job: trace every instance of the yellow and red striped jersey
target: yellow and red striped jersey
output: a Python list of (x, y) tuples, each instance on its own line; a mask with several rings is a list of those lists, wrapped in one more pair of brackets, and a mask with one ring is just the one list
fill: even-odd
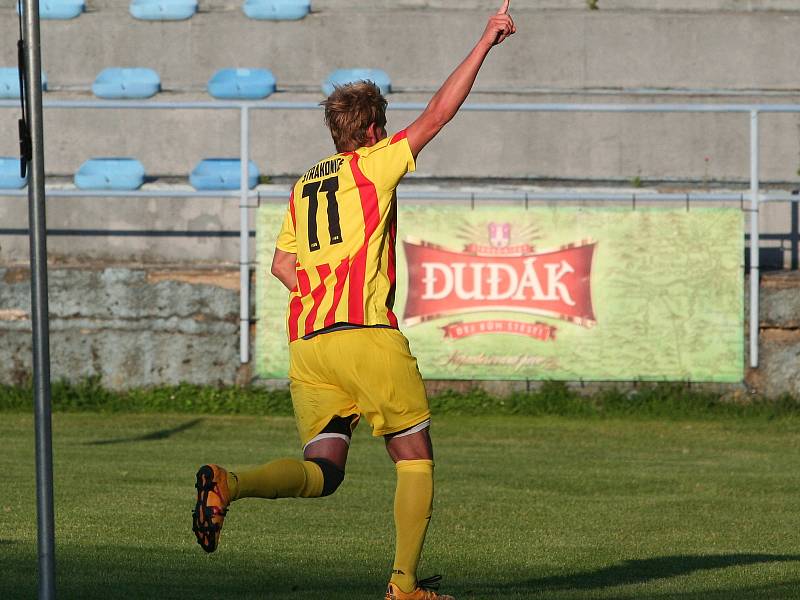
[(330, 156), (315, 164), (294, 185), (286, 214), (276, 245), (280, 250), (297, 254), (297, 286), (290, 293), (287, 320), (289, 342), (337, 324), (397, 326), (397, 319), (392, 311), (395, 293), (396, 188), (403, 176), (416, 168), (404, 130), (371, 146)]

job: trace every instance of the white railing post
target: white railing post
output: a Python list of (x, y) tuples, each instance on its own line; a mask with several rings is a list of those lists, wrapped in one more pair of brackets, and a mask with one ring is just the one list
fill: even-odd
[(248, 201), (249, 187), (248, 183), (249, 169), (249, 110), (248, 106), (242, 106), (240, 110), (240, 201), (240, 360), (242, 364), (249, 362), (250, 341), (249, 337), (250, 325), (250, 271), (249, 248), (249, 210)]
[(759, 296), (760, 276), (759, 253), (759, 147), (758, 110), (753, 109), (750, 113), (750, 327), (749, 331), (750, 339), (750, 368), (757, 368), (759, 363)]

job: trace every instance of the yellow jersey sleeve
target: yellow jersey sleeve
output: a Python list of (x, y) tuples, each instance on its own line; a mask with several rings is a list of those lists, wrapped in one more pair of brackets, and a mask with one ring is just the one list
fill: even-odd
[(285, 252), (297, 254), (297, 245), (295, 221), (294, 200), (294, 194), (292, 193), (282, 226), (276, 241), (276, 247)]
[(407, 131), (403, 130), (370, 147), (361, 148), (357, 151), (360, 157), (359, 165), (365, 175), (378, 188), (385, 191), (390, 191), (395, 189), (404, 175), (415, 170), (415, 162), (406, 135)]

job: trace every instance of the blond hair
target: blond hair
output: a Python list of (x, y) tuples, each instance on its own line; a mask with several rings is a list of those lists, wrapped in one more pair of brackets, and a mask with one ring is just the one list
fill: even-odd
[(340, 86), (336, 86), (332, 94), (324, 101), (319, 104), (325, 108), (325, 124), (330, 130), (335, 145), (338, 152), (353, 150), (366, 144), (368, 127), (374, 123), (379, 127), (384, 128), (386, 124), (385, 112), (388, 104), (377, 85), (371, 81), (363, 80)]

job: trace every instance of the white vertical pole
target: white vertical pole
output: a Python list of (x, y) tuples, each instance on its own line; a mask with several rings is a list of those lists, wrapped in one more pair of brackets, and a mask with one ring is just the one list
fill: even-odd
[(759, 144), (758, 111), (753, 109), (750, 113), (750, 193), (751, 197), (750, 212), (750, 330), (749, 334), (750, 340), (750, 364), (751, 368), (757, 368), (759, 363), (759, 298), (760, 276), (759, 253)]
[(249, 167), (249, 110), (248, 106), (242, 106), (240, 114), (240, 178), (240, 282), (240, 360), (243, 364), (249, 362), (250, 291), (249, 252), (249, 216), (248, 197), (249, 187), (248, 183)]

